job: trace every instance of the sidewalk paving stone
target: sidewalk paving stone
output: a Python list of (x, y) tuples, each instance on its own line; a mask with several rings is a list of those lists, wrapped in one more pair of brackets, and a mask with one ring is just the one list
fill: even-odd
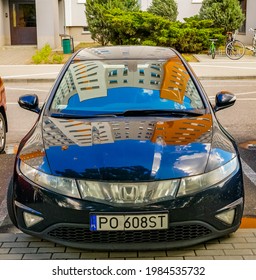
[[(109, 259), (114, 260), (118, 259), (131, 260), (139, 259), (140, 260), (192, 260), (235, 260), (256, 259), (256, 242), (255, 229), (240, 229), (229, 237), (217, 239), (188, 248), (169, 250), (145, 251), (91, 251), (68, 247), (42, 240), (37, 241), (26, 234), (20, 233), (17, 234), (13, 233), (0, 233), (0, 239), (2, 240), (0, 244), (0, 259), (45, 259), (66, 260), (70, 259), (105, 260)], [(244, 237), (235, 237), (237, 236), (246, 236)], [(251, 237), (252, 234), (255, 238)]]

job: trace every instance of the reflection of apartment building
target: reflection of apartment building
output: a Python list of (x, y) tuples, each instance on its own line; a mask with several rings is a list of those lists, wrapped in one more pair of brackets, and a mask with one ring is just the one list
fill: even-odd
[(64, 148), (76, 144), (80, 146), (88, 146), (102, 144), (112, 143), (116, 141), (129, 140), (139, 140), (144, 141), (148, 140), (157, 143), (161, 138), (166, 145), (187, 145), (192, 142), (210, 143), (212, 137), (211, 130), (211, 115), (205, 115), (193, 119), (193, 118), (186, 119), (182, 118), (174, 121), (158, 122), (144, 120), (129, 122), (124, 121), (102, 122), (91, 122), (80, 120), (65, 120), (50, 118), (44, 118), (43, 131), (46, 148), (53, 146), (60, 146)]
[(155, 131), (151, 142), (156, 142), (159, 136), (161, 136), (167, 145), (188, 145), (189, 143), (196, 142), (208, 143), (211, 142), (211, 136), (212, 138), (211, 129), (211, 124), (212, 122), (211, 115), (206, 115), (195, 118), (196, 122), (193, 118), (176, 120), (175, 121), (169, 121), (161, 123), (157, 123), (155, 127)]
[(89, 122), (81, 120), (65, 120), (50, 118), (45, 118), (43, 126), (43, 133), (47, 149), (50, 146), (61, 146), (63, 147), (71, 145), (76, 144), (80, 146), (88, 146), (100, 144), (112, 143), (116, 141), (131, 139), (144, 141), (152, 138), (154, 131), (154, 123), (150, 121), (142, 121), (132, 122), (132, 126), (130, 122)]
[(147, 91), (159, 90), (161, 98), (170, 100), (182, 104), (184, 101), (184, 97), (196, 108), (201, 105), (196, 104), (198, 97), (197, 91), (185, 68), (178, 58), (174, 57), (164, 64), (158, 63), (160, 62), (149, 61), (144, 64), (137, 64), (137, 61), (128, 61), (127, 64), (109, 64), (102, 61), (85, 61), (77, 62), (71, 65), (64, 78), (63, 78), (54, 101), (53, 106), (59, 110), (64, 109), (73, 95), (78, 94), (80, 102), (94, 98), (107, 96), (108, 90), (116, 88), (128, 87), (141, 88)]

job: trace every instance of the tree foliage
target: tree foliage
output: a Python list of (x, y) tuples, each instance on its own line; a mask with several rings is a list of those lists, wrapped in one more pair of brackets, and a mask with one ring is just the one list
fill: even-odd
[(197, 16), (185, 19), (185, 22), (174, 21), (162, 16), (156, 15), (150, 12), (146, 12), (140, 11), (136, 0), (127, 0), (123, 1), (117, 0), (86, 0), (86, 15), (90, 31), (93, 39), (102, 45), (110, 44), (117, 45), (147, 45), (173, 47), (181, 52), (198, 52), (209, 48), (209, 38), (217, 38), (219, 43), (223, 42), (225, 37), (222, 35), (223, 29), (214, 27), (213, 20), (201, 19)]
[(153, 0), (151, 5), (148, 9), (147, 11), (156, 15), (161, 16), (170, 20), (171, 21), (176, 21), (178, 13), (178, 9), (177, 4), (175, 0)]
[(151, 13), (139, 11), (140, 12), (125, 12), (118, 10), (114, 10), (111, 14), (107, 14), (105, 18), (106, 23), (110, 26), (110, 43), (114, 45), (148, 45), (172, 47), (181, 52), (198, 52), (209, 48), (209, 38), (217, 38), (219, 44), (223, 42), (225, 37), (222, 35), (223, 29), (215, 28), (211, 20), (199, 20), (198, 17), (187, 18), (184, 23), (178, 22), (180, 21), (173, 22), (162, 17), (154, 15)]
[(119, 9), (123, 11), (138, 11), (139, 9), (138, 0), (121, 0), (123, 1), (117, 0), (87, 0), (85, 4), (85, 10), (88, 26), (91, 33), (92, 39), (94, 40), (102, 45), (107, 45), (109, 42), (109, 37), (110, 33), (108, 24), (105, 21), (105, 15), (111, 11), (115, 9)]
[(237, 0), (203, 0), (199, 15), (201, 19), (212, 19), (216, 27), (220, 27), (224, 29), (225, 32), (229, 31), (233, 31), (239, 28), (242, 24), (245, 19), (245, 17), (243, 13), (240, 4), (241, 3)]

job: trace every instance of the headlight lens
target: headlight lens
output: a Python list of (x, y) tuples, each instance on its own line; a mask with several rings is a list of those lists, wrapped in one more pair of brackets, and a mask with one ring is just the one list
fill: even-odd
[(232, 159), (232, 160), (216, 169), (207, 173), (202, 174), (202, 175), (187, 177), (182, 179), (181, 182), (179, 190), (177, 196), (189, 195), (190, 194), (197, 192), (215, 185), (222, 181), (230, 175), (237, 169), (238, 165), (238, 161), (237, 157), (236, 157)]
[(129, 204), (150, 203), (167, 199), (174, 198), (179, 186), (180, 180), (172, 180), (151, 182), (135, 183), (116, 183), (94, 182), (90, 181), (79, 180), (78, 185), (83, 199), (95, 200), (99, 200), (111, 203), (124, 203)]
[(20, 170), (23, 174), (25, 176), (35, 183), (41, 186), (51, 190), (62, 194), (65, 195), (77, 198), (81, 198), (78, 191), (76, 183), (77, 182), (73, 179), (65, 178), (49, 175), (38, 170), (26, 164), (22, 161), (20, 163)]
[(236, 157), (224, 165), (212, 171), (200, 175), (187, 177), (180, 179), (150, 182), (113, 183), (81, 180), (76, 181), (75, 179), (66, 178), (49, 175), (31, 167), (22, 161), (20, 163), (20, 171), (28, 178), (35, 183), (45, 188), (64, 195), (77, 198), (81, 198), (87, 200), (99, 201), (103, 202), (125, 204), (135, 204), (152, 203), (192, 194), (218, 184), (228, 177), (237, 169), (239, 164), (237, 157)]

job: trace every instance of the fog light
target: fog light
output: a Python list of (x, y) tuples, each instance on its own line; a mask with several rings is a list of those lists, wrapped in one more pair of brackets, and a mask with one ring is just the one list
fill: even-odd
[(30, 227), (42, 221), (44, 219), (41, 217), (30, 213), (24, 212), (23, 211), (23, 215), (25, 223), (27, 227)]
[(215, 216), (216, 218), (225, 223), (229, 225), (231, 225), (233, 223), (235, 215), (235, 209), (230, 209), (232, 210), (228, 210), (220, 213)]

